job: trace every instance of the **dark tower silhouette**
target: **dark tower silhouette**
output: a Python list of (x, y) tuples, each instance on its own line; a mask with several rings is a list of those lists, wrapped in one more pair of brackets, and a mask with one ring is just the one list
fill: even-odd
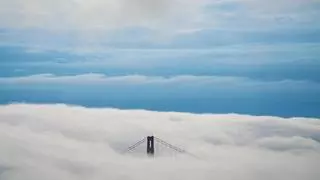
[(175, 152), (188, 154), (189, 155), (198, 159), (198, 157), (184, 150), (169, 143), (157, 137), (153, 136), (148, 136), (146, 137), (145, 137), (141, 140), (137, 142), (131, 146), (127, 148), (127, 149), (124, 153), (133, 151), (135, 149), (139, 146), (143, 144), (147, 141), (147, 155), (150, 157), (154, 157), (155, 153), (155, 143), (158, 143), (158, 145), (161, 145), (171, 149), (172, 150), (176, 151)]
[(148, 136), (147, 139), (147, 154), (150, 156), (154, 156), (154, 136)]

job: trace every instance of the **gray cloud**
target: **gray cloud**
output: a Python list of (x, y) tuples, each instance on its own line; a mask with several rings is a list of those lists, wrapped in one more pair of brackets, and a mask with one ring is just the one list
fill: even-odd
[(0, 15), (7, 18), (0, 18), (0, 26), (8, 28), (20, 29), (37, 28), (51, 30), (74, 30), (82, 34), (84, 33), (89, 36), (99, 32), (109, 30), (128, 27), (144, 27), (153, 29), (160, 28), (170, 28), (178, 24), (182, 25), (192, 23), (192, 21), (201, 15), (200, 8), (207, 2), (204, 0), (199, 1), (189, 0), (154, 0), (150, 1), (144, 0), (94, 0), (90, 1), (76, 0), (71, 0), (65, 1), (59, 0), (55, 1), (47, 0), (33, 0), (29, 1), (19, 0), (14, 0), (9, 2), (5, 1), (0, 2)]
[[(98, 51), (107, 47), (118, 47), (165, 46), (171, 44), (175, 38), (187, 39), (193, 34), (199, 39), (203, 39), (198, 35), (212, 30), (213, 38), (205, 37), (206, 41), (210, 39), (211, 45), (232, 44), (246, 40), (241, 34), (236, 32), (240, 30), (250, 30), (249, 34), (256, 31), (261, 33), (284, 29), (290, 34), (306, 26), (310, 29), (319, 28), (316, 17), (318, 17), (318, 0), (282, 0), (278, 1), (274, 0), (266, 2), (258, 0), (151, 0), (93, 0), (89, 1), (79, 0), (13, 0), (9, 1), (0, 1), (0, 28), (6, 30), (0, 34), (1, 44), (19, 46), (25, 46), (32, 51), (47, 50), (62, 50), (89, 52), (94, 49)], [(232, 30), (231, 34), (227, 35), (219, 34), (215, 35), (214, 31), (219, 29)], [(285, 35), (281, 35), (279, 40), (286, 40)], [(207, 42), (201, 45), (209, 47)], [(185, 41), (179, 44), (186, 45)], [(190, 46), (197, 43), (192, 42)]]
[[(222, 1), (218, 0), (154, 0), (150, 1), (146, 0), (94, 0), (90, 1), (78, 0), (58, 0), (54, 1), (48, 0), (13, 0), (9, 1), (0, 1), (0, 26), (9, 29), (27, 29), (34, 28), (58, 32), (62, 30), (73, 31), (87, 36), (83, 39), (97, 37), (97, 34), (102, 35), (110, 30), (119, 29), (130, 27), (142, 27), (164, 32), (173, 34), (178, 33), (191, 33), (199, 31), (203, 29), (222, 26), (226, 20), (236, 17), (240, 14), (243, 15), (242, 11), (238, 12), (236, 8), (233, 12), (229, 12), (223, 5), (227, 6), (244, 7), (246, 11), (251, 10), (245, 14), (243, 19), (248, 18), (257, 17), (257, 21), (262, 21), (266, 22), (266, 16), (276, 17), (293, 18), (313, 18), (309, 16), (304, 17), (305, 10), (298, 7), (302, 7), (312, 11), (311, 7), (319, 4), (318, 0), (286, 0), (272, 0), (267, 3), (259, 0), (226, 0)], [(208, 10), (212, 7), (216, 7), (208, 15)]]
[(218, 89), (231, 89), (235, 88), (257, 90), (284, 90), (293, 89), (296, 91), (309, 89), (313, 92), (317, 92), (320, 88), (319, 84), (317, 82), (302, 80), (293, 80), (287, 79), (275, 81), (261, 81), (245, 77), (227, 76), (205, 76), (183, 75), (172, 76), (168, 77), (162, 76), (129, 75), (121, 76), (109, 76), (102, 74), (88, 73), (90, 74), (82, 74), (66, 76), (59, 76), (51, 74), (40, 74), (18, 77), (0, 77), (0, 84), (7, 86), (12, 85), (62, 85), (88, 85), (103, 86), (107, 85), (117, 87), (118, 85), (133, 86), (162, 86), (181, 87), (183, 86), (191, 88), (193, 87), (198, 88), (202, 87)]
[[(0, 106), (0, 179), (6, 180), (75, 179), (146, 179), (152, 177), (152, 179), (219, 179), (223, 180), (240, 179), (252, 180), (259, 179), (317, 180), (319, 176), (320, 148), (320, 119), (302, 118), (285, 119), (277, 117), (262, 117), (232, 114), (206, 114), (200, 115), (184, 113), (164, 112), (155, 112), (140, 110), (92, 109), (63, 105), (40, 105), (15, 104)], [(161, 155), (151, 159), (139, 155), (143, 155), (144, 149), (136, 153), (124, 155), (119, 152), (139, 139), (153, 133), (159, 137), (187, 150), (199, 156), (201, 160), (183, 155)]]

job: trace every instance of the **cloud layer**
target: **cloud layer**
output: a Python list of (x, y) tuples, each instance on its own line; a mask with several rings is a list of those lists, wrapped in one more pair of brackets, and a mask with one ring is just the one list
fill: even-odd
[[(134, 179), (182, 179), (219, 179), (223, 180), (240, 179), (252, 180), (263, 179), (317, 180), (320, 175), (319, 171), (320, 153), (320, 119), (297, 118), (285, 119), (277, 117), (262, 117), (232, 114), (206, 114), (200, 115), (183, 113), (163, 112), (155, 112), (140, 110), (92, 109), (62, 105), (40, 105), (14, 104), (0, 106), (0, 178), (4, 180), (72, 179)], [(145, 136), (153, 134), (199, 156), (201, 160), (183, 155), (164, 155), (151, 159), (139, 156), (139, 152), (125, 155), (121, 153), (128, 146)], [(143, 148), (140, 155), (144, 153)]]
[(231, 86), (263, 86), (267, 87), (272, 85), (277, 86), (285, 84), (290, 86), (294, 86), (303, 88), (313, 88), (320, 89), (318, 82), (306, 81), (293, 80), (267, 81), (259, 81), (252, 79), (244, 77), (228, 76), (202, 76), (186, 75), (168, 76), (170, 77), (162, 76), (131, 75), (117, 76), (109, 76), (102, 74), (89, 73), (87, 74), (70, 75), (64, 76), (59, 76), (52, 74), (39, 74), (27, 76), (17, 77), (0, 77), (0, 84), (6, 85), (43, 84), (64, 84), (85, 85), (89, 84), (98, 85), (150, 85), (167, 85), (185, 84), (210, 85), (219, 85), (225, 88)]
[[(158, 0), (149, 1), (145, 0), (94, 0), (90, 1), (78, 0), (71, 0), (65, 1), (59, 0), (55, 1), (45, 0), (33, 0), (29, 1), (19, 0), (13, 0), (9, 2), (5, 1), (0, 1), (0, 12), (3, 17), (11, 17), (9, 18), (0, 18), (1, 27), (16, 28), (30, 28), (71, 30), (73, 29), (84, 30), (104, 30), (131, 27), (162, 28), (160, 27), (176, 27), (180, 25), (191, 25), (189, 30), (185, 30), (180, 32), (193, 32), (202, 29), (206, 25), (221, 24), (221, 22), (235, 18), (237, 15), (242, 14), (244, 19), (271, 21), (278, 17), (288, 17), (295, 20), (300, 20), (304, 18), (313, 18), (304, 14), (315, 15), (312, 7), (319, 5), (319, 0), (273, 0), (266, 2), (255, 0)], [(312, 10), (309, 14), (305, 9)]]
[[(288, 94), (295, 94), (306, 95), (307, 91), (310, 96), (319, 94), (320, 88), (320, 83), (306, 80), (292, 80), (288, 79), (273, 81), (265, 81), (257, 80), (245, 77), (227, 76), (198, 76), (190, 75), (164, 76), (127, 75), (123, 76), (109, 76), (102, 74), (92, 74), (84, 74), (65, 76), (58, 76), (51, 74), (41, 74), (18, 77), (0, 77), (0, 84), (4, 87), (1, 89), (22, 89), (45, 90), (59, 88), (65, 92), (81, 92), (77, 87), (87, 91), (87, 93), (93, 94), (89, 91), (100, 92), (112, 97), (112, 94), (121, 97), (126, 97), (127, 92), (133, 93), (137, 93), (156, 98), (160, 96), (179, 97), (205, 97), (220, 96), (217, 94), (222, 94), (236, 96), (242, 93), (244, 94), (253, 93), (274, 93), (279, 94), (290, 91)], [(47, 87), (44, 89), (40, 87)]]
[(75, 0), (62, 1), (38, 0), (27, 1), (21, 0), (14, 0), (9, 2), (1, 1), (0, 6), (0, 12), (2, 16), (11, 17), (7, 19), (0, 18), (0, 26), (19, 29), (30, 28), (37, 28), (51, 30), (74, 31), (72, 30), (83, 31), (88, 31), (98, 33), (101, 31), (130, 27), (161, 28), (172, 27), (178, 24), (189, 23), (196, 20), (201, 13), (200, 8), (205, 4), (204, 0), (199, 1), (189, 0), (155, 0), (151, 1), (143, 0), (95, 0), (91, 1)]
[[(232, 44), (245, 41), (249, 38), (255, 39), (255, 32), (261, 36), (268, 34), (267, 39), (274, 39), (274, 31), (284, 31), (278, 35), (281, 41), (286, 39), (296, 40), (289, 34), (295, 35), (294, 31), (303, 32), (309, 36), (309, 30), (316, 30), (320, 28), (316, 18), (319, 14), (319, 0), (271, 0), (267, 2), (258, 0), (130, 0), (93, 0), (89, 1), (79, 0), (59, 0), (55, 1), (47, 0), (12, 0), (8, 1), (0, 1), (0, 40), (6, 45), (25, 46), (32, 49), (51, 49), (55, 50), (63, 48), (78, 49), (85, 51), (93, 47), (98, 48), (126, 46), (131, 47), (140, 47), (144, 45), (155, 46), (169, 44), (177, 39), (194, 39), (193, 35), (202, 41), (212, 41), (218, 44)], [(230, 31), (228, 35), (219, 34), (219, 30)], [(214, 38), (202, 37), (202, 34), (212, 34)], [(190, 45), (195, 44), (191, 41)]]

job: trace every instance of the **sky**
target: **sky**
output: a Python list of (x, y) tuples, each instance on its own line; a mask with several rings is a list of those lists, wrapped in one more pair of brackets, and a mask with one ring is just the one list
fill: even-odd
[[(0, 0), (0, 180), (137, 180), (151, 179), (158, 180), (271, 180), (318, 180), (320, 176), (320, 23), (320, 0), (24, 0)], [(151, 134), (189, 153), (176, 153), (156, 143), (154, 159), (146, 156), (146, 142), (130, 152), (126, 152), (127, 148)]]
[(232, 113), (289, 117), (320, 117), (320, 30), (320, 24), (317, 18), (320, 14), (320, 0), (151, 0), (25, 0), (0, 0), (0, 104), (21, 103), (41, 103), (51, 104), (60, 103), (78, 105), (89, 107), (107, 107), (125, 109), (143, 109), (159, 111), (169, 111), (199, 113)]

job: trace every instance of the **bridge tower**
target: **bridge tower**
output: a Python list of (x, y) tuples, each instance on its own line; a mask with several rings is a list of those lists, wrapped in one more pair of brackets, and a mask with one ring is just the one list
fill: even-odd
[(150, 156), (154, 156), (155, 151), (154, 148), (154, 136), (148, 136), (147, 139), (147, 154)]
[(197, 158), (196, 156), (188, 152), (165, 141), (157, 137), (153, 136), (148, 136), (146, 137), (145, 137), (141, 140), (132, 145), (133, 146), (128, 147), (124, 153), (133, 151), (135, 149), (139, 146), (143, 144), (147, 141), (147, 155), (150, 157), (154, 157), (155, 153), (155, 143), (159, 143), (158, 144), (166, 147), (179, 153), (184, 153), (194, 157)]

